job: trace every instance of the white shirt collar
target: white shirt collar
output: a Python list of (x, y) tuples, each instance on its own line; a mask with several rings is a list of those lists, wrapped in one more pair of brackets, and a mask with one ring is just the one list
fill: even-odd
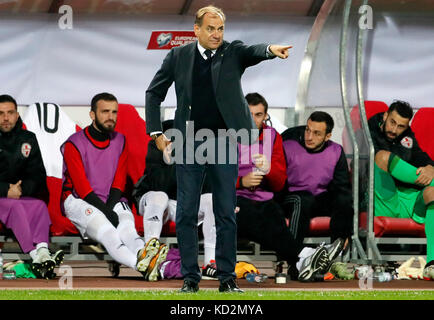
[[(197, 43), (197, 47), (202, 57), (206, 60), (207, 58), (205, 54), (205, 51), (206, 49), (200, 45), (199, 40)], [(217, 50), (218, 49), (213, 49), (215, 50), (211, 50), (212, 54), (213, 57)]]

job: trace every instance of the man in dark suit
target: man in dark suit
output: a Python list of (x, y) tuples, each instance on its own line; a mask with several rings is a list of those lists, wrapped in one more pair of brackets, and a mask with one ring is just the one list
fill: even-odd
[[(197, 260), (198, 252), (197, 215), (201, 190), (205, 174), (209, 175), (213, 196), (213, 205), (217, 232), (216, 255), (217, 275), (220, 281), (219, 292), (242, 292), (235, 283), (236, 245), (236, 221), (234, 212), (236, 203), (236, 182), (238, 173), (237, 156), (229, 161), (228, 156), (237, 151), (236, 142), (232, 142), (218, 134), (219, 129), (250, 130), (256, 129), (242, 91), (240, 78), (247, 67), (277, 56), (283, 59), (288, 57), (290, 46), (260, 44), (251, 46), (244, 45), (241, 41), (227, 42), (223, 40), (225, 16), (222, 10), (211, 5), (197, 10), (194, 31), (199, 41), (180, 47), (174, 48), (169, 52), (146, 92), (146, 111), (147, 131), (156, 142), (158, 148), (162, 151), (171, 143), (162, 132), (160, 116), (160, 107), (170, 87), (174, 81), (177, 98), (177, 107), (173, 126), (183, 135), (183, 161), (176, 161), (178, 191), (177, 195), (178, 203), (176, 216), (177, 234), (181, 257), (184, 282), (181, 292), (197, 292), (201, 275)], [(188, 133), (197, 133), (201, 128), (213, 133), (219, 149), (209, 150), (206, 163), (188, 158), (197, 154), (198, 148), (203, 147), (204, 142), (190, 139)], [(209, 161), (209, 156), (214, 153), (219, 156), (219, 161)], [(225, 154), (224, 161), (220, 159), (221, 154)]]

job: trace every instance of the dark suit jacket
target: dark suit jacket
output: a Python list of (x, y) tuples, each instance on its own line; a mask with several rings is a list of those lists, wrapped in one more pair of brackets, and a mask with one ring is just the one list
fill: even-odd
[[(243, 128), (250, 130), (256, 128), (251, 115), (241, 87), (241, 77), (245, 69), (271, 57), (266, 57), (267, 44), (248, 46), (237, 40), (230, 43), (224, 41), (215, 54), (212, 61), (212, 78), (215, 95), (218, 107), (228, 129), (233, 129), (237, 131)], [(197, 47), (197, 41), (184, 46), (173, 48), (165, 58), (161, 67), (154, 77), (146, 92), (146, 111), (147, 133), (162, 131), (160, 112), (161, 103), (165, 98), (169, 88), (174, 81), (177, 99), (177, 108), (175, 114), (174, 127), (182, 132), (184, 137), (186, 132), (186, 123), (190, 118), (192, 96), (192, 77), (195, 54)]]

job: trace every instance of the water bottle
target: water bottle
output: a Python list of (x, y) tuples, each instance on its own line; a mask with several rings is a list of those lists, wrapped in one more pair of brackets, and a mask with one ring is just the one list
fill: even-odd
[(16, 272), (13, 270), (5, 270), (3, 274), (3, 279), (6, 280), (15, 280), (16, 278)]
[(247, 273), (245, 277), (248, 282), (253, 282), (260, 283), (265, 282), (268, 277), (264, 274), (259, 274), (251, 272), (252, 273)]
[(379, 282), (388, 282), (392, 280), (392, 276), (391, 273), (387, 272), (374, 272), (373, 276), (373, 280)]
[(4, 279), (3, 278), (3, 258), (1, 248), (0, 250), (0, 280)]

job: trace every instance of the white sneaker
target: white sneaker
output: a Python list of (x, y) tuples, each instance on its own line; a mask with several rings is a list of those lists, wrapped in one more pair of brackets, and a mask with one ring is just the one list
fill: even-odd
[(410, 273), (409, 270), (415, 260), (415, 257), (412, 257), (406, 261), (400, 265), (401, 266), (397, 269), (398, 273), (398, 280), (410, 280), (411, 278), (409, 274)]
[(48, 249), (49, 248), (42, 247), (38, 249), (37, 248), (36, 257), (31, 264), (31, 268), (34, 274), (39, 278), (51, 279), (55, 277), (54, 269), (56, 265), (56, 263), (52, 258)]
[(329, 255), (327, 250), (324, 246), (320, 245), (320, 246), (316, 248), (315, 252), (311, 255), (303, 260), (300, 269), (298, 280), (303, 282), (314, 281), (318, 280), (317, 277), (322, 277), (326, 273), (328, 269), (330, 264)]
[(413, 279), (415, 280), (424, 278), (424, 270), (426, 263), (426, 262), (422, 257), (418, 257), (419, 265), (418, 267), (413, 267), (414, 263), (416, 259), (415, 257), (411, 257), (411, 258), (404, 262), (398, 269), (398, 279), (401, 280), (408, 280)]
[(51, 257), (50, 253), (48, 249), (49, 248), (42, 247), (38, 249), (37, 250), (36, 255), (36, 259), (32, 262), (35, 263), (39, 263), (41, 264), (47, 261), (54, 261)]
[(423, 273), (423, 279), (426, 280), (434, 280), (434, 265), (432, 264), (424, 268)]

